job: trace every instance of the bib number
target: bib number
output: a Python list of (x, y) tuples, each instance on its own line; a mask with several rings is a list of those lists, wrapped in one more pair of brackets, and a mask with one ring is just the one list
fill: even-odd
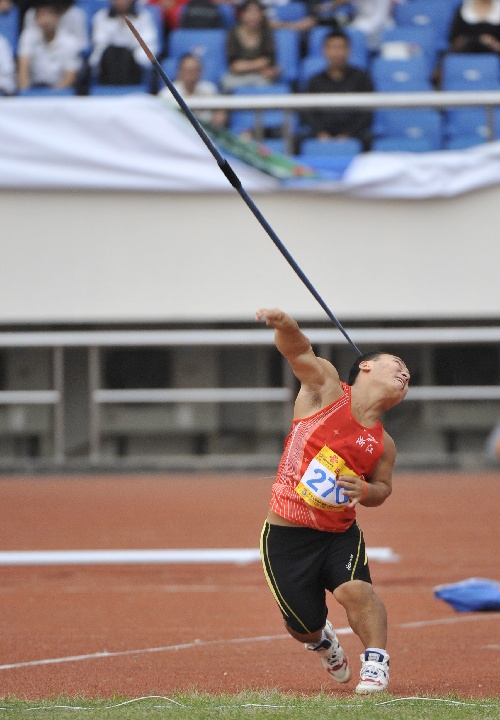
[(334, 511), (342, 511), (350, 499), (344, 495), (344, 489), (337, 484), (337, 478), (339, 474), (354, 475), (356, 474), (346, 466), (342, 458), (325, 446), (310, 463), (295, 490), (305, 502), (316, 509)]

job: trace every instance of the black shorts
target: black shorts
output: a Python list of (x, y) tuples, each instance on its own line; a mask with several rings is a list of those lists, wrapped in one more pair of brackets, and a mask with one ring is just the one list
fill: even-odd
[(326, 590), (332, 592), (340, 585), (351, 580), (360, 580), (371, 583), (370, 575), (363, 535), (356, 522), (346, 531), (339, 533), (321, 531), (305, 527), (293, 527), (270, 524), (265, 522), (261, 537), (261, 556), (265, 575), (269, 586), (287, 624), (295, 631), (302, 634), (312, 633), (324, 627), (327, 617)]

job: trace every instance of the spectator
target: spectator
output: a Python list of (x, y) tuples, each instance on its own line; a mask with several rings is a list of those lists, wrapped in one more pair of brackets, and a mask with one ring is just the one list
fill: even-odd
[[(392, 25), (392, 10), (393, 0), (307, 0), (308, 11), (307, 16), (298, 21), (288, 22), (273, 20), (271, 25), (274, 29), (287, 28), (298, 30), (309, 30), (316, 25), (331, 25), (332, 29), (347, 26), (353, 29), (362, 31), (366, 35), (368, 44), (373, 51), (378, 48), (380, 35), (383, 30)], [(344, 6), (348, 6), (345, 12), (341, 11)], [(350, 10), (352, 5), (355, 11)]]
[(279, 69), (276, 65), (276, 53), (273, 32), (270, 27), (262, 5), (258, 0), (246, 0), (239, 9), (238, 21), (235, 27), (230, 29), (227, 34), (226, 51), (229, 71), (221, 80), (222, 89), (226, 92), (230, 92), (238, 87), (247, 85), (260, 86), (268, 84), (276, 80), (280, 73)]
[(55, 89), (69, 88), (74, 85), (81, 63), (78, 42), (72, 35), (60, 28), (59, 24), (64, 9), (59, 5), (46, 2), (35, 8), (35, 24), (24, 29), (20, 34), (18, 53), (18, 84), (20, 91), (33, 87), (49, 87)]
[(476, 53), (500, 53), (500, 0), (465, 0), (457, 9), (450, 28), (449, 39), (451, 52)]
[[(348, 36), (341, 30), (335, 30), (325, 37), (323, 48), (323, 53), (327, 60), (327, 68), (322, 72), (312, 77), (309, 81), (305, 90), (309, 93), (339, 93), (372, 92), (373, 86), (370, 76), (366, 71), (350, 66), (347, 62), (350, 50), (350, 44)], [(308, 113), (305, 119), (315, 137), (321, 140), (336, 139), (356, 138), (362, 141), (365, 150), (369, 149), (372, 118), (372, 112), (348, 108), (340, 110), (313, 110)]]
[[(63, 30), (71, 35), (76, 39), (80, 52), (87, 50), (89, 46), (89, 37), (87, 23), (87, 16), (84, 10), (74, 4), (74, 0), (60, 0), (60, 4), (62, 12), (59, 23), (59, 30)], [(27, 10), (24, 16), (23, 25), (23, 29), (36, 26), (36, 21), (35, 17), (36, 9), (36, 5)]]
[(135, 0), (110, 0), (110, 7), (101, 9), (94, 15), (92, 25), (92, 52), (90, 58), (90, 65), (93, 75), (97, 75), (98, 82), (102, 84), (116, 85), (139, 84), (143, 80), (144, 69), (150, 67), (150, 62), (122, 17), (124, 13), (131, 18), (138, 32), (153, 54), (157, 54), (159, 47), (159, 41), (157, 29), (151, 12), (143, 7), (137, 6)]
[(0, 35), (0, 95), (10, 95), (14, 94), (16, 89), (15, 66), (12, 49), (7, 39)]
[[(200, 59), (196, 56), (191, 54), (185, 54), (179, 60), (176, 79), (173, 84), (184, 99), (194, 96), (199, 97), (211, 97), (218, 94), (218, 89), (214, 82), (205, 80), (201, 80), (202, 66)], [(196, 116), (202, 122), (208, 123), (221, 128), (225, 126), (227, 122), (227, 114), (224, 110), (208, 111), (197, 111)], [(173, 100), (171, 92), (168, 88), (164, 88), (159, 94), (162, 97)]]

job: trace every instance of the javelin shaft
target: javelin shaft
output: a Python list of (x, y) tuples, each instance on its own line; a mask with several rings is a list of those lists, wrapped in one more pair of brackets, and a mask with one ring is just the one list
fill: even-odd
[(237, 191), (275, 245), (310, 292), (354, 349), (361, 355), (361, 352), (312, 284), (257, 207), (244, 188), (240, 180), (228, 162), (221, 154), (163, 69), (157, 58), (152, 53), (128, 17), (122, 16), (141, 47), (163, 81), (170, 91), (195, 130), (215, 159), (220, 169), (230, 183)]

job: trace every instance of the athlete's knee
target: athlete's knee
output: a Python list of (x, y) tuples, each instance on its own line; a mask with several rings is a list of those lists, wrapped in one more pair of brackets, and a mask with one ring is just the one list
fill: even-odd
[(333, 593), (339, 603), (346, 607), (352, 604), (379, 603), (383, 603), (376, 594), (371, 583), (359, 580), (352, 580), (342, 584), (335, 589)]
[(303, 633), (304, 632), (299, 632), (294, 629), (285, 621), (285, 627), (289, 634), (295, 639), (302, 643), (318, 643), (321, 639), (323, 627), (316, 631)]

